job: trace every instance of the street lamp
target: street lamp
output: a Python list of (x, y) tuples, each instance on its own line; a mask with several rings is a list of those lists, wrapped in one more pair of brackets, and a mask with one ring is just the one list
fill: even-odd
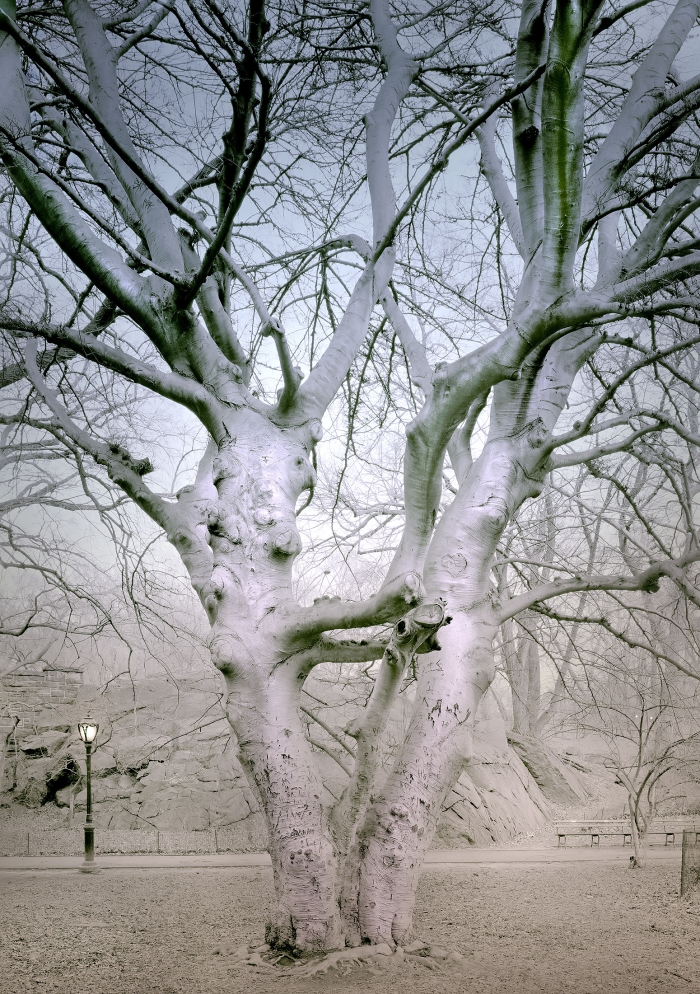
[(90, 718), (84, 718), (78, 725), (78, 730), (81, 738), (85, 745), (86, 753), (86, 787), (87, 791), (86, 818), (84, 829), (85, 856), (84, 861), (80, 868), (83, 872), (93, 872), (100, 868), (94, 862), (94, 826), (92, 820), (92, 795), (91, 772), (91, 759), (92, 745), (96, 738), (99, 728), (98, 724)]

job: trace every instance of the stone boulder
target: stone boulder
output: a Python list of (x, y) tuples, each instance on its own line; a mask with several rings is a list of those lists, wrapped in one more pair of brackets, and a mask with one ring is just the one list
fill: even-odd
[(149, 827), (125, 806), (118, 807), (112, 806), (109, 812), (98, 816), (99, 824), (101, 828), (111, 831), (128, 831), (148, 829)]
[[(104, 829), (151, 828), (166, 832), (197, 831), (230, 827), (249, 821), (256, 824), (253, 833), (260, 835), (261, 826), (256, 802), (238, 765), (227, 755), (218, 755), (204, 765), (193, 749), (175, 751), (167, 760), (150, 760), (146, 767), (136, 772), (121, 772), (114, 768), (113, 761), (105, 764), (106, 772), (93, 777), (93, 808), (96, 825)], [(74, 813), (84, 811), (86, 803), (84, 779), (79, 770), (73, 770), (74, 781), (60, 783), (60, 787), (52, 797), (49, 780), (53, 771), (47, 766), (33, 786), (33, 795), (26, 790), (24, 794), (36, 804), (52, 798), (60, 808), (72, 808)]]
[[(84, 780), (86, 774), (85, 747), (80, 740), (55, 731), (24, 737), (18, 745), (18, 751), (13, 763), (13, 776), (12, 799), (24, 806), (34, 808), (54, 801), (59, 794), (58, 806), (70, 804), (70, 792), (76, 783)], [(92, 757), (92, 768), (95, 781), (116, 772), (115, 758), (110, 747), (106, 745), (96, 749)]]
[(48, 795), (48, 783), (55, 765), (54, 759), (50, 757), (31, 757), (30, 761), (18, 762), (15, 776), (14, 799), (24, 806), (30, 808), (38, 808), (46, 802)]
[(173, 754), (170, 759), (162, 761), (151, 760), (146, 768), (139, 771), (134, 780), (128, 795), (128, 808), (141, 822), (163, 831), (198, 831), (215, 826), (230, 825), (247, 818), (257, 810), (244, 785), (239, 771), (233, 769), (229, 759), (220, 756), (209, 766), (203, 764), (192, 750), (181, 750)]
[[(86, 776), (86, 754), (84, 745), (80, 739), (70, 741), (64, 749), (56, 755), (57, 762), (63, 762), (71, 764), (82, 777)], [(106, 745), (99, 746), (92, 752), (91, 761), (92, 773), (94, 777), (106, 776), (117, 770), (116, 761), (112, 748)]]
[(508, 738), (509, 743), (518, 755), (548, 800), (557, 805), (566, 805), (579, 804), (587, 800), (590, 795), (583, 777), (569, 765), (564, 763), (552, 750), (539, 740), (511, 733)]
[(114, 752), (116, 770), (123, 773), (139, 771), (147, 767), (152, 760), (162, 761), (174, 753), (175, 747), (167, 736), (139, 735), (126, 736), (120, 734), (110, 743)]
[(77, 733), (77, 727), (70, 721), (67, 722), (61, 715), (62, 708), (53, 708), (42, 710), (32, 718), (32, 725), (36, 734), (50, 731), (58, 731), (68, 735)]
[(54, 803), (60, 808), (70, 808), (72, 798), (75, 803), (76, 791), (76, 785), (70, 785), (57, 791), (54, 797)]
[(475, 732), (473, 758), (447, 797), (439, 824), (435, 845), (452, 846), (466, 843), (479, 846), (501, 843), (536, 830), (547, 824), (550, 815), (547, 800), (531, 775), (514, 751), (508, 748), (498, 722), (488, 722)]
[[(135, 777), (125, 774), (114, 773), (107, 776), (93, 779), (93, 808), (98, 815), (104, 808), (120, 810), (131, 802), (134, 790), (137, 785)], [(85, 810), (87, 799), (87, 790), (83, 786), (80, 791), (74, 794), (74, 809), (78, 811)], [(61, 797), (65, 798), (65, 803), (70, 803), (70, 795), (63, 792)]]
[(16, 763), (13, 799), (26, 807), (35, 808), (53, 801), (57, 792), (80, 779), (79, 772), (64, 751), (51, 757), (25, 757)]
[(43, 731), (38, 734), (32, 734), (24, 736), (18, 741), (18, 749), (28, 757), (49, 757), (57, 753), (67, 741), (68, 737), (65, 731), (53, 729)]

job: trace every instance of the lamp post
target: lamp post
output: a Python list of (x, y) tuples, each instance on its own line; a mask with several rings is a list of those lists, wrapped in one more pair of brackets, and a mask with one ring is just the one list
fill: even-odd
[(91, 718), (87, 718), (78, 723), (78, 730), (81, 738), (85, 745), (86, 753), (86, 788), (87, 792), (86, 815), (84, 830), (85, 858), (80, 868), (82, 872), (93, 872), (100, 868), (94, 862), (94, 826), (92, 820), (91, 755), (93, 743), (100, 727)]

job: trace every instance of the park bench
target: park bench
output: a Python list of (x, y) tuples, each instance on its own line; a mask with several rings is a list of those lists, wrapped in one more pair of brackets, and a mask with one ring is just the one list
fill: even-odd
[[(567, 836), (590, 836), (592, 846), (600, 845), (600, 836), (622, 836), (624, 845), (632, 845), (631, 825), (629, 819), (614, 820), (565, 821), (556, 823), (555, 828), (559, 846), (566, 845)], [(695, 832), (696, 842), (700, 842), (700, 817), (675, 817), (677, 818), (653, 819), (645, 833), (645, 837), (652, 835), (664, 835), (666, 845), (675, 845), (676, 835), (682, 835), (683, 831)]]

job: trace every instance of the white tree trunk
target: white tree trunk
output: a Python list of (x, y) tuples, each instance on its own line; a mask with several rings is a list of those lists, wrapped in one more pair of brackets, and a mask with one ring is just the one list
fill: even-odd
[(471, 618), (459, 613), (440, 634), (441, 651), (431, 653), (424, 658), (416, 692), (416, 706), (400, 757), (360, 831), (359, 903), (358, 914), (359, 930), (363, 940), (375, 943), (403, 944), (411, 935), (416, 888), (420, 869), (433, 838), (446, 796), (471, 756), (473, 720), (478, 703), (492, 678), (493, 664), (491, 645), (494, 630), (478, 616)]
[(336, 889), (337, 858), (329, 823), (329, 811), (323, 800), (324, 790), (311, 749), (305, 738), (298, 711), (299, 683), (284, 667), (279, 667), (263, 680), (248, 679), (231, 681), (228, 706), (229, 719), (236, 736), (239, 757), (251, 785), (260, 801), (268, 829), (269, 849), (272, 860), (277, 906), (266, 931), (266, 940), (276, 947), (306, 950), (323, 950), (343, 945)]

